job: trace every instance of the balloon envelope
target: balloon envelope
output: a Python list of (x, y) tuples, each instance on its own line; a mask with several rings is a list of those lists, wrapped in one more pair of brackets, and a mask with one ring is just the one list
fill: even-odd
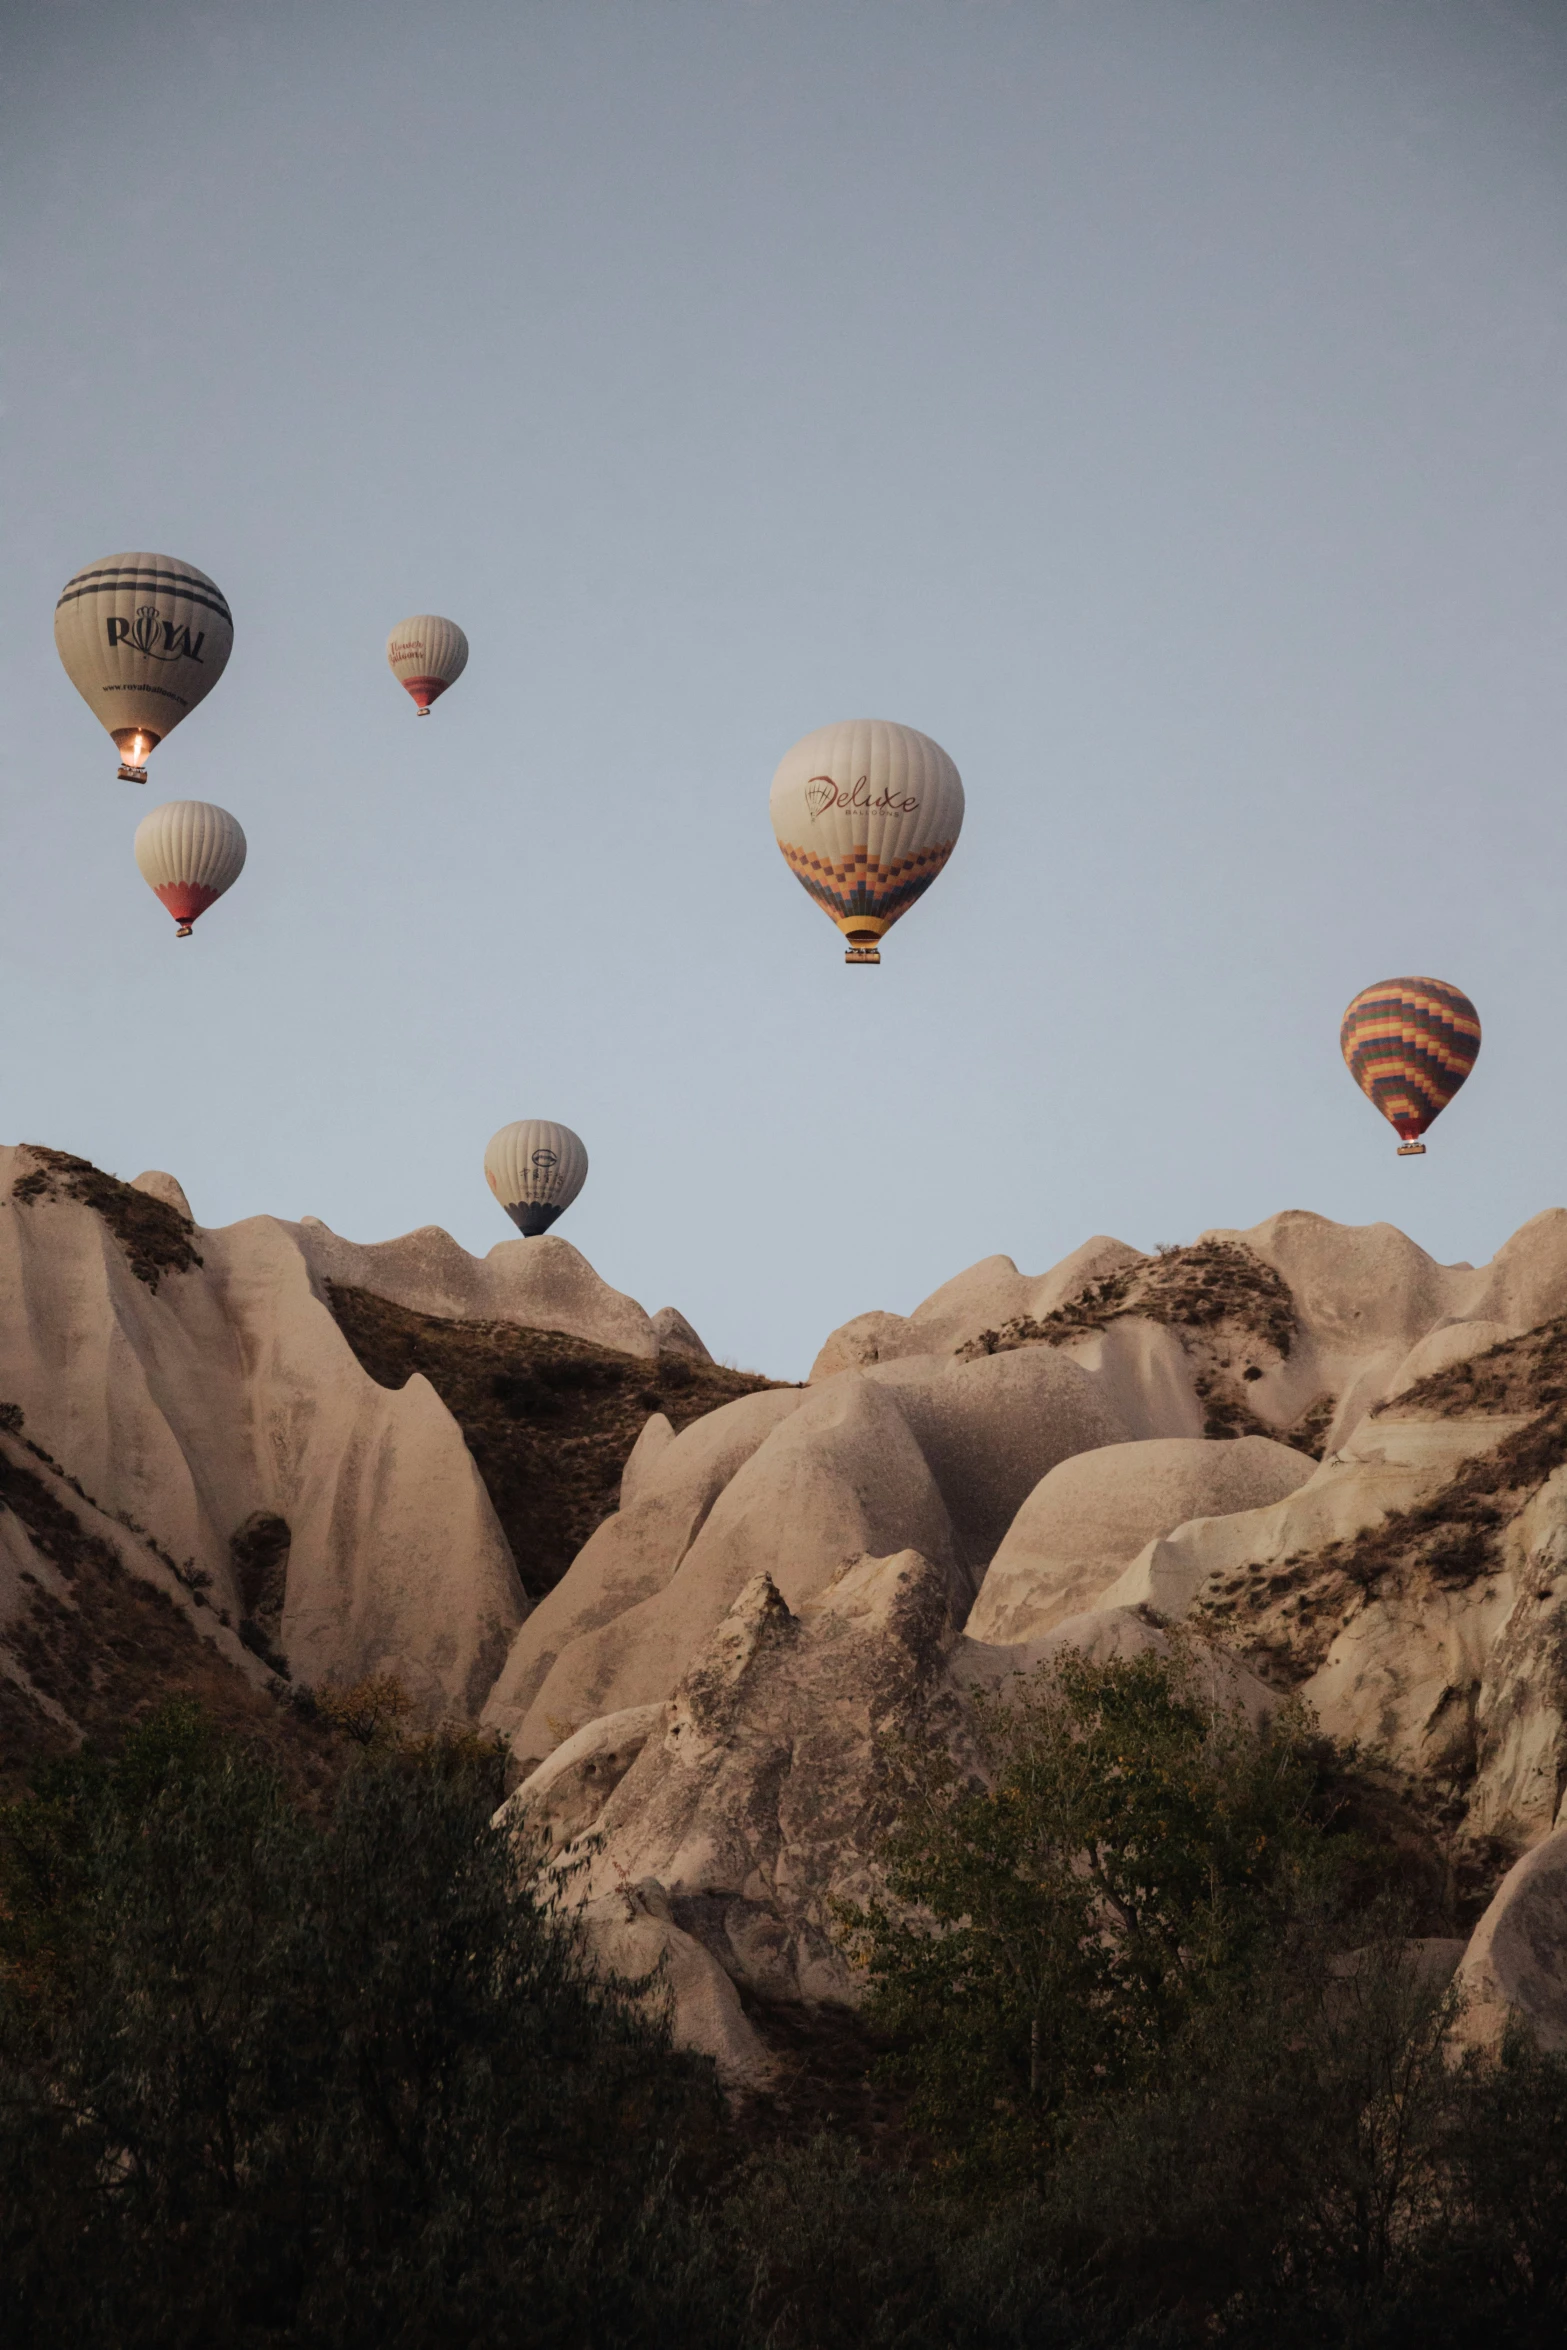
[(846, 936), (846, 962), (879, 962), (878, 941), (939, 876), (956, 843), (964, 815), (964, 793), (957, 769), (942, 747), (915, 729), (885, 720), (856, 720), (817, 729), (800, 740), (780, 762), (771, 786), (770, 811), (780, 849), (797, 878)]
[(55, 638), (66, 673), (122, 752), (121, 777), (145, 782), (147, 755), (218, 682), (232, 650), (233, 624), (226, 601), (210, 577), (177, 558), (133, 551), (105, 558), (72, 576), (56, 606)]
[(133, 844), (136, 861), (144, 878), (177, 923), (176, 936), (190, 936), (192, 923), (233, 884), (246, 860), (246, 840), (238, 821), (224, 809), (207, 803), (179, 800), (150, 809), (137, 828)]
[(1419, 1138), (1462, 1086), (1478, 1055), (1482, 1033), (1476, 1008), (1463, 992), (1447, 983), (1424, 977), (1403, 977), (1363, 989), (1346, 1009), (1341, 1026), (1341, 1051), (1355, 1081), (1401, 1136), (1401, 1155), (1424, 1155)]
[(588, 1157), (582, 1141), (571, 1129), (549, 1121), (521, 1119), (503, 1128), (492, 1137), (484, 1156), (484, 1173), (493, 1194), (522, 1234), (527, 1238), (542, 1235), (579, 1195), (588, 1173)]
[(414, 700), (419, 716), (428, 715), (431, 704), (460, 677), (467, 663), (469, 650), (467, 637), (457, 624), (439, 615), (413, 615), (393, 629), (387, 643), (387, 657), (394, 674)]

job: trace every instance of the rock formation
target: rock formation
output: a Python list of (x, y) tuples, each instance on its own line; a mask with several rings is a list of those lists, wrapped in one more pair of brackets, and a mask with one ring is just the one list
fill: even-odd
[[(1567, 1899), (1555, 1849), (1567, 1827), (1567, 1212), (1537, 1216), (1484, 1266), (1440, 1266), (1389, 1226), (1347, 1229), (1298, 1211), (1149, 1255), (1102, 1236), (1039, 1277), (998, 1256), (960, 1273), (910, 1314), (860, 1313), (828, 1338), (804, 1389), (723, 1370), (674, 1308), (649, 1317), (557, 1237), (502, 1243), (478, 1261), (433, 1227), (374, 1247), (265, 1217), (202, 1232), (170, 1175), (123, 1184), (66, 1155), (26, 1146), (0, 1153), (0, 1720), (21, 1737), (72, 1737), (128, 1686), (91, 1663), (87, 1627), (132, 1595), (150, 1647), (193, 1683), (198, 1655), (259, 1706), (281, 1670), (302, 1684), (394, 1673), (425, 1708), (480, 1719), (510, 1743), (513, 1822), (579, 1858), (592, 1931), (626, 1972), (660, 1961), (686, 2035), (742, 2081), (765, 2075), (756, 2004), (853, 1999), (831, 1918), (866, 1887), (887, 1808), (886, 1738), (960, 1735), (966, 1697), (1071, 1646), (1118, 1655), (1198, 1637), (1221, 1689), (1257, 1711), (1293, 1690), (1440, 1834), (1460, 1904), (1494, 1901), (1461, 1969), (1479, 2034), (1516, 2009), (1553, 2031)], [(524, 1553), (548, 1485), (553, 1543)]]
[[(278, 1657), (304, 1683), (392, 1672), (431, 1710), (478, 1711), (526, 1611), (511, 1553), (461, 1431), (432, 1385), (416, 1374), (394, 1391), (365, 1375), (328, 1305), (329, 1282), (364, 1278), (427, 1309), (524, 1319), (655, 1360), (660, 1338), (640, 1306), (608, 1289), (564, 1240), (502, 1243), (480, 1264), (434, 1231), (362, 1250), (317, 1225), (253, 1218), (219, 1232), (197, 1231), (175, 1178), (151, 1171), (128, 1187), (63, 1154), (23, 1148), (0, 1153), (0, 1398), (23, 1433), (114, 1527), (129, 1570), (206, 1598), (200, 1629), (262, 1678)], [(4, 1604), (13, 1627), (28, 1590), (11, 1582)], [(677, 1315), (688, 1353), (706, 1351)]]

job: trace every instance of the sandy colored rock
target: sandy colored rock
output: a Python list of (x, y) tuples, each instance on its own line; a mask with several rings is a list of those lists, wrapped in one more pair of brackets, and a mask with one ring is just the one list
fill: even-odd
[(1030, 1640), (1085, 1609), (1150, 1542), (1193, 1519), (1215, 1517), (1278, 1503), (1309, 1480), (1316, 1464), (1280, 1444), (1255, 1436), (1229, 1441), (1165, 1437), (1082, 1452), (1052, 1468), (1025, 1499), (987, 1570), (966, 1629), (970, 1638), (996, 1645)]
[(655, 1412), (648, 1417), (622, 1469), (619, 1492), (619, 1504), (622, 1511), (630, 1508), (648, 1483), (654, 1466), (676, 1435), (673, 1426), (665, 1413)]
[(655, 1728), (664, 1727), (667, 1707), (657, 1703), (612, 1714), (586, 1725), (523, 1779), (521, 1799), (508, 1807), (507, 1816), (512, 1825), (535, 1833), (551, 1848), (567, 1843), (589, 1828)]
[(770, 2085), (773, 2063), (744, 2013), (733, 1981), (703, 1945), (674, 1921), (662, 1886), (652, 1878), (603, 1893), (580, 1911), (590, 1949), (603, 1972), (629, 1983), (647, 1982), (643, 1997), (650, 2009), (667, 2014), (673, 2046), (710, 2058), (726, 2090), (755, 2092)]
[(892, 1814), (884, 1736), (928, 1730), (932, 1706), (941, 1720), (955, 1719), (941, 1667), (954, 1638), (948, 1572), (912, 1551), (859, 1561), (795, 1612), (765, 1574), (746, 1584), (673, 1694), (661, 1734), (653, 1734), (598, 1816), (588, 1884), (594, 1895), (651, 1872), (655, 1853), (673, 1919), (703, 1941), (735, 1979), (763, 1997), (853, 2002), (860, 1994), (834, 1940), (833, 1901), (863, 1899), (872, 1886), (870, 1853)]
[[(515, 1754), (543, 1754), (596, 1715), (667, 1697), (700, 1652), (742, 1588), (759, 1576), (769, 1577), (793, 1608), (805, 1602), (857, 1558), (916, 1547), (948, 1577), (951, 1605), (966, 1612), (972, 1591), (943, 1498), (893, 1391), (864, 1375), (809, 1391), (725, 1487), (664, 1588), (563, 1647), (512, 1737)], [(522, 1686), (510, 1662), (488, 1716), (504, 1727), (500, 1709)], [(560, 1599), (577, 1576), (578, 1561), (551, 1600)], [(673, 1465), (680, 1440), (665, 1457)]]
[(1324, 1463), (1291, 1496), (1271, 1507), (1197, 1520), (1153, 1541), (1102, 1595), (1102, 1606), (1146, 1606), (1165, 1617), (1181, 1617), (1204, 1587), (1230, 1575), (1275, 1566), (1349, 1537), (1394, 1511), (1408, 1509), (1441, 1489), (1464, 1459), (1491, 1448), (1501, 1436), (1524, 1424), (1518, 1416), (1456, 1421), (1384, 1420), (1366, 1423), (1343, 1449)]
[(144, 1281), (101, 1214), (70, 1199), (11, 1193), (38, 1165), (25, 1150), (0, 1153), (0, 1399), (23, 1410), (25, 1431), (115, 1520), (142, 1531), (185, 1572), (206, 1575), (212, 1604), (237, 1622), (249, 1612), (231, 1553), (232, 1538), (260, 1514), (277, 1515), (289, 1529), (286, 1603), (274, 1637), (301, 1681), (393, 1671), (432, 1709), (478, 1710), (525, 1610), (510, 1553), (458, 1428), (425, 1380), (392, 1394), (366, 1377), (323, 1304), (288, 1228), (264, 1217), (196, 1236), (202, 1263)]
[(1069, 1455), (1120, 1442), (1129, 1430), (1096, 1379), (1064, 1354), (1043, 1347), (937, 1365), (924, 1356), (874, 1368), (863, 1376), (893, 1396), (941, 1493), (964, 1562), (977, 1583), (1019, 1506), (1043, 1475)]
[(160, 1170), (147, 1170), (133, 1180), (132, 1188), (141, 1191), (171, 1207), (189, 1223), (195, 1223), (184, 1189), (173, 1175)]
[(1463, 1759), (1474, 1772), (1468, 1795), (1468, 1832), (1516, 1849), (1534, 1844), (1562, 1821), (1562, 1790), (1567, 1784), (1567, 1470), (1558, 1469), (1507, 1530), (1502, 1547), (1501, 1573), (1481, 1586), (1477, 1596), (1488, 1617), (1495, 1619), (1497, 1598), (1512, 1600), (1485, 1651), (1477, 1687), (1460, 1687), (1451, 1701), (1472, 1708), (1472, 1742)]
[[(558, 1661), (581, 1642), (664, 1590), (727, 1485), (762, 1444), (806, 1399), (799, 1389), (775, 1389), (744, 1396), (693, 1422), (659, 1453), (638, 1481), (633, 1502), (598, 1527), (562, 1579), (529, 1616), (505, 1661), (485, 1710), (485, 1724), (511, 1740), (518, 1759), (540, 1758), (583, 1723), (612, 1705), (577, 1703), (577, 1711), (563, 1715), (554, 1700), (540, 1713), (535, 1702)], [(513, 1737), (532, 1709), (526, 1744)]]
[[(1336, 1403), (1327, 1448), (1341, 1445), (1364, 1416), (1392, 1392), (1415, 1348), (1437, 1330), (1483, 1324), (1486, 1344), (1567, 1312), (1567, 1210), (1549, 1210), (1520, 1228), (1486, 1266), (1440, 1265), (1393, 1226), (1346, 1227), (1304, 1211), (1288, 1211), (1247, 1230), (1216, 1229), (1199, 1240), (1239, 1245), (1282, 1276), (1294, 1297), (1298, 1329), (1286, 1355), (1257, 1358), (1261, 1378), (1246, 1385), (1246, 1403), (1268, 1429), (1289, 1430), (1326, 1395)], [(921, 1353), (951, 1353), (1016, 1319), (1042, 1319), (1118, 1271), (1153, 1263), (1123, 1243), (1100, 1235), (1039, 1277), (1022, 1274), (1009, 1256), (988, 1257), (945, 1283), (907, 1317), (880, 1312), (857, 1315), (830, 1335), (813, 1366), (812, 1380)], [(1145, 1366), (1158, 1391), (1121, 1379), (1109, 1397), (1138, 1437), (1203, 1433), (1187, 1379), (1186, 1422), (1172, 1417), (1184, 1381), (1180, 1364), (1166, 1351)], [(1436, 1360), (1455, 1360), (1465, 1340), (1451, 1336), (1436, 1351)], [(1079, 1341), (1073, 1354), (1092, 1369), (1096, 1360)]]
[[(172, 1567), (148, 1539), (80, 1495), (58, 1471), (29, 1450), (21, 1437), (0, 1431), (0, 1457), (38, 1483), (46, 1497), (73, 1521), (83, 1537), (106, 1545), (122, 1572), (147, 1585), (183, 1617), (193, 1633), (254, 1687), (265, 1688), (273, 1678), (271, 1670)], [(78, 1603), (72, 1581), (32, 1539), (18, 1508), (0, 1503), (0, 1674), (22, 1688), (41, 1711), (63, 1726), (72, 1721), (68, 1711), (34, 1680), (18, 1650), (16, 1637), (41, 1598), (48, 1609), (74, 1613)]]
[(844, 1370), (926, 1353), (949, 1354), (983, 1330), (1019, 1316), (1047, 1314), (1087, 1284), (1128, 1263), (1140, 1261), (1139, 1252), (1104, 1236), (1095, 1236), (1043, 1276), (1023, 1276), (1010, 1256), (985, 1258), (941, 1286), (906, 1317), (882, 1311), (860, 1314), (831, 1334), (819, 1352), (809, 1377), (813, 1384)]
[(1420, 1340), (1405, 1358), (1388, 1386), (1387, 1400), (1395, 1399), (1428, 1377), (1455, 1364), (1484, 1353), (1512, 1335), (1504, 1324), (1484, 1318), (1472, 1321), (1443, 1323)]
[(1008, 1684), (1055, 1664), (1070, 1649), (1097, 1665), (1151, 1654), (1163, 1658), (1180, 1657), (1207, 1703), (1223, 1707), (1240, 1706), (1253, 1721), (1260, 1721), (1277, 1709), (1279, 1694), (1215, 1644), (1182, 1640), (1131, 1608), (1096, 1608), (1074, 1615), (1041, 1634), (1016, 1644), (984, 1642), (965, 1634), (948, 1657), (948, 1676), (956, 1689), (1007, 1693)]
[(1454, 2034), (1460, 2043), (1497, 2051), (1510, 2023), (1525, 2027), (1545, 2051), (1567, 2050), (1567, 1828), (1549, 1835), (1510, 1869), (1472, 1936), (1454, 1981), (1466, 2005)]
[(651, 1319), (637, 1302), (605, 1284), (572, 1244), (556, 1234), (498, 1242), (483, 1259), (473, 1258), (439, 1227), (424, 1227), (391, 1241), (365, 1245), (345, 1240), (315, 1218), (307, 1217), (289, 1228), (321, 1294), (327, 1281), (364, 1289), (420, 1312), (458, 1319), (511, 1321), (530, 1328), (559, 1331), (635, 1356), (656, 1358), (660, 1344)]
[(652, 1316), (652, 1328), (660, 1351), (705, 1362), (713, 1361), (709, 1350), (687, 1318), (673, 1307), (663, 1307)]

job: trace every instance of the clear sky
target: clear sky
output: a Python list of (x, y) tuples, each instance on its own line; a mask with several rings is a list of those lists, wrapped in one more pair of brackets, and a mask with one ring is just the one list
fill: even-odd
[[(574, 1125), (593, 1166), (562, 1232), (650, 1309), (676, 1302), (723, 1356), (797, 1376), (830, 1326), (866, 1307), (901, 1309), (993, 1250), (1037, 1272), (1097, 1230), (1149, 1247), (1299, 1205), (1351, 1222), (1391, 1218), (1442, 1258), (1481, 1260), (1526, 1216), (1567, 1198), (1567, 11), (1558, 0), (772, 0), (226, 0), (151, 8), (53, 0), (11, 16), (0, 141), (4, 258), (2, 1135), (179, 1174), (201, 1221), (311, 1213), (362, 1241), (435, 1221), (478, 1251), (509, 1233), (479, 1171), (491, 1130), (522, 1114)], [(766, 817), (772, 767), (807, 728), (854, 714), (901, 718), (939, 739), (963, 771), (969, 816), (948, 872), (863, 972), (783, 866)], [(73, 569), (132, 546), (179, 554), (219, 580), (237, 622), (229, 672), (133, 788), (56, 662), (52, 605)], [(1481, 1008), (1483, 1056), (1422, 1161), (1405, 1162), (1338, 1060), (1338, 1017), (1361, 985), (1404, 971), (1453, 979)], [(134, 824), (161, 797), (212, 798), (240, 817), (251, 855), (235, 891), (181, 945), (131, 863)], [(462, 682), (423, 724), (384, 666), (387, 629), (423, 608), (458, 618), (473, 646)]]

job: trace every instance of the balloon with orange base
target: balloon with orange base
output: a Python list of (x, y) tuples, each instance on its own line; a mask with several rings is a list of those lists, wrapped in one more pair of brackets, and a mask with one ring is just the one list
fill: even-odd
[(1456, 986), (1426, 977), (1403, 977), (1376, 984), (1358, 993), (1343, 1015), (1340, 1039), (1344, 1059), (1358, 1085), (1400, 1136), (1399, 1156), (1425, 1155), (1421, 1137), (1462, 1086), (1477, 1058), (1482, 1034), (1475, 1005)]

